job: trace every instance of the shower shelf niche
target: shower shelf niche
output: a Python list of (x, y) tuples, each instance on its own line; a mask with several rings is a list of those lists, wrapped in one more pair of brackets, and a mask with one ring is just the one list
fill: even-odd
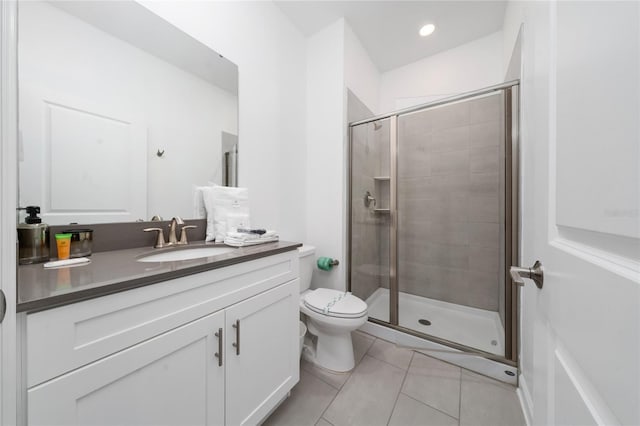
[(374, 192), (378, 197), (378, 203), (377, 207), (372, 210), (376, 214), (389, 214), (390, 212), (389, 204), (390, 182), (390, 176), (373, 176), (374, 186)]

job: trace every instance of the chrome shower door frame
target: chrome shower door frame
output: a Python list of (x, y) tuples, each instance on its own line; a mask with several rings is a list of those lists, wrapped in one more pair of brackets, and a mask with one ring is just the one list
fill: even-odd
[[(389, 273), (390, 313), (388, 322), (369, 317), (370, 322), (461, 351), (469, 354), (476, 355), (514, 367), (518, 366), (518, 287), (513, 284), (508, 271), (510, 265), (519, 264), (519, 189), (520, 185), (519, 168), (519, 79), (489, 87), (359, 121), (349, 123), (348, 204), (348, 251), (347, 287), (351, 292), (351, 266), (353, 197), (352, 199), (353, 159), (353, 130), (355, 126), (386, 119), (390, 120), (390, 210)], [(505, 208), (505, 248), (504, 252), (505, 312), (505, 355), (501, 356), (403, 327), (399, 325), (398, 238), (398, 118), (403, 115), (453, 103), (500, 91), (504, 93), (505, 186), (504, 190)]]

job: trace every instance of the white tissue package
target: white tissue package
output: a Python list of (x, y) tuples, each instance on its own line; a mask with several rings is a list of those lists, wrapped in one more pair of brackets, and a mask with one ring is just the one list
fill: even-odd
[(206, 242), (214, 241), (223, 242), (228, 230), (234, 229), (240, 227), (250, 227), (249, 199), (247, 188), (216, 186), (214, 187), (206, 187), (201, 190), (203, 195), (207, 216), (207, 221)]

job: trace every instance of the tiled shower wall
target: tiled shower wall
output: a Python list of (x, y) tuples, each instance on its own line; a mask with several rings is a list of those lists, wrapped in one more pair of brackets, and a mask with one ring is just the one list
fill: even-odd
[(398, 151), (399, 289), (403, 292), (453, 303), (500, 312), (504, 322), (503, 312), (504, 278), (500, 272), (503, 268), (504, 214), (504, 118), (503, 95), (493, 95), (398, 117)]
[[(389, 123), (387, 119), (376, 126), (372, 123), (353, 127), (351, 163), (352, 168), (351, 187), (352, 200), (351, 211), (351, 291), (357, 296), (365, 300), (380, 286), (388, 287), (389, 278), (388, 259), (389, 229), (388, 214), (376, 213), (373, 204), (366, 208), (364, 201), (365, 194), (368, 190), (376, 200), (376, 207), (383, 207), (386, 201), (388, 207), (388, 185), (384, 194), (384, 189), (375, 177), (389, 174)], [(374, 115), (351, 91), (348, 91), (347, 108), (349, 122), (357, 121)]]

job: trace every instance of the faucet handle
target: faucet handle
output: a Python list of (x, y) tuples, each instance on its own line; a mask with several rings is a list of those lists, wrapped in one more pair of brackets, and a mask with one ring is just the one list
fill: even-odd
[(187, 236), (187, 232), (185, 232), (189, 229), (194, 229), (198, 227), (195, 225), (184, 225), (181, 229), (180, 241), (177, 244), (184, 245), (188, 244)]
[(169, 244), (165, 243), (164, 235), (163, 230), (162, 228), (147, 228), (143, 229), (144, 232), (148, 232), (157, 231), (157, 237), (155, 245), (154, 243), (154, 248), (161, 248), (171, 244)]

